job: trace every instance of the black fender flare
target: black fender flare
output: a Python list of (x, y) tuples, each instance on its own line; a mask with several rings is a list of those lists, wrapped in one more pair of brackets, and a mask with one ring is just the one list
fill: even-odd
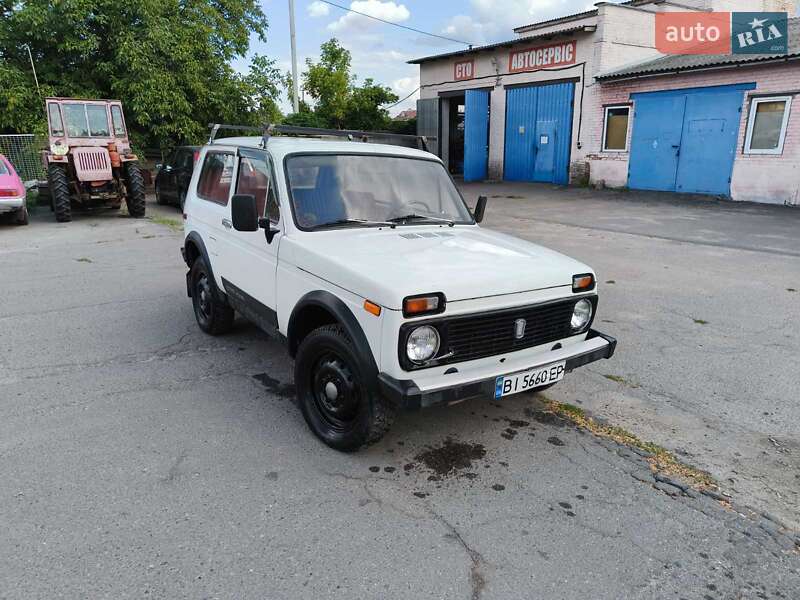
[(291, 357), (295, 357), (299, 344), (294, 333), (297, 323), (298, 316), (305, 307), (316, 306), (324, 309), (334, 316), (337, 322), (342, 325), (353, 343), (355, 351), (363, 367), (368, 378), (367, 385), (372, 390), (377, 390), (377, 380), (378, 370), (376, 362), (366, 336), (358, 321), (352, 312), (342, 300), (330, 292), (322, 290), (316, 290), (306, 294), (298, 301), (293, 310), (288, 323), (287, 332), (288, 349)]
[(212, 265), (205, 245), (199, 233), (192, 231), (186, 237), (182, 251), (185, 262), (190, 269), (186, 276), (187, 280), (187, 294), (191, 298), (191, 271), (193, 263), (191, 263), (185, 246), (189, 243), (194, 244), (198, 249), (200, 255), (203, 259), (208, 269), (213, 285), (212, 290), (216, 296), (215, 299), (227, 304), (227, 299), (224, 293), (217, 287)]

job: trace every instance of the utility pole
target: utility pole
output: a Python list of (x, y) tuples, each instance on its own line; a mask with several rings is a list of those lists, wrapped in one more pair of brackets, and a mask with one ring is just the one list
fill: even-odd
[(288, 0), (289, 4), (290, 31), (291, 47), (292, 69), (292, 90), (293, 108), (295, 114), (299, 113), (298, 80), (296, 46), (295, 21), (294, 8), (294, 0)]
[(31, 51), (29, 45), (26, 44), (27, 53), (28, 53), (33, 73), (34, 78), (38, 93), (41, 98), (41, 93), (37, 76), (34, 62)]

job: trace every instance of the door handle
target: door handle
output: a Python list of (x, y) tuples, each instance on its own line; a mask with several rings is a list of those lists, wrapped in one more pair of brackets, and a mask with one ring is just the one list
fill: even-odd
[(223, 226), (227, 229), (231, 229), (232, 227), (232, 223), (229, 219), (225, 218), (223, 218), (221, 222)]

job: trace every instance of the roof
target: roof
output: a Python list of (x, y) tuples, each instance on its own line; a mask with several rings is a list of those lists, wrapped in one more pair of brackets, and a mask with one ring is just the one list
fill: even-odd
[[(395, 145), (355, 141), (343, 141), (339, 138), (335, 139), (326, 139), (302, 137), (280, 136), (271, 136), (268, 141), (267, 146), (269, 150), (281, 156), (296, 152), (322, 152), (345, 153), (384, 154), (417, 158), (439, 159), (434, 155), (418, 149)], [(261, 149), (263, 137), (259, 136), (247, 136), (243, 137), (216, 138), (211, 146), (231, 146), (256, 148)]]
[(764, 54), (729, 54), (707, 55), (694, 54), (688, 55), (672, 55), (662, 56), (602, 74), (596, 77), (599, 81), (604, 81), (701, 69), (741, 65), (771, 61), (800, 58), (800, 17), (793, 17), (788, 19), (788, 29), (789, 51), (787, 55)]
[(458, 56), (469, 55), (502, 47), (511, 47), (517, 45), (530, 45), (531, 41), (535, 40), (551, 38), (563, 34), (595, 30), (595, 26), (581, 25), (556, 31), (531, 36), (521, 37), (482, 46), (472, 47), (472, 48), (419, 58), (408, 61), (408, 64), (420, 64), (429, 61)]
[(567, 15), (560, 17), (517, 27), (512, 30), (516, 33), (523, 33), (532, 30), (555, 25), (561, 23), (595, 16), (599, 13), (597, 9), (593, 9), (586, 11)]

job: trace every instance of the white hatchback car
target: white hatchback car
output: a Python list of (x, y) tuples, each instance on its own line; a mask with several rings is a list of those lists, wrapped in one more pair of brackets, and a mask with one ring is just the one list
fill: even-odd
[(212, 140), (201, 151), (185, 203), (184, 259), (189, 269), (186, 282), (199, 327), (212, 335), (229, 331), (236, 312), (285, 342), (293, 359), (298, 403), (311, 430), (331, 447), (348, 451), (378, 440), (388, 429), (397, 410), (480, 397), (499, 400), (511, 394), (548, 387), (579, 366), (612, 356), (617, 341), (590, 328), (597, 310), (596, 278), (588, 266), (541, 246), (480, 227), (487, 199), (481, 197), (472, 215), (439, 158), (425, 151), (390, 145), (266, 135)]

